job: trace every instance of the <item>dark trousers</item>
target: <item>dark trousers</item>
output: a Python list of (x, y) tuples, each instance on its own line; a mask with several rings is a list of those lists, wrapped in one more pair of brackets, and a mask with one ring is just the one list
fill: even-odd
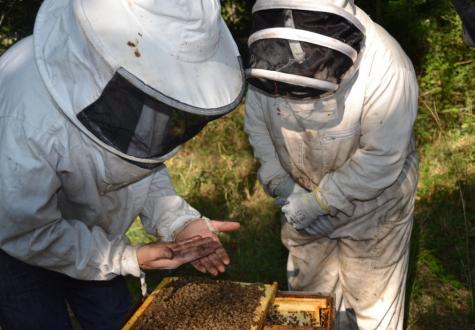
[(52, 330), (73, 329), (67, 307), (67, 303), (84, 329), (94, 329), (115, 330), (119, 328), (131, 311), (132, 306), (129, 292), (123, 277), (117, 277), (109, 281), (84, 281), (73, 279), (63, 274), (32, 266), (11, 257), (0, 249), (0, 326), (5, 330), (27, 330), (31, 329)]

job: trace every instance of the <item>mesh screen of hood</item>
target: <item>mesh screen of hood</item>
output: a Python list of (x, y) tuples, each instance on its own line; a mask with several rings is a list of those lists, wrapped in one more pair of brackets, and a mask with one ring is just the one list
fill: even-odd
[[(290, 47), (289, 40), (276, 38), (258, 40), (249, 45), (250, 55), (249, 67), (255, 69), (262, 69), (322, 80), (339, 84), (343, 75), (352, 67), (353, 61), (346, 55), (336, 50), (308, 42), (299, 42), (300, 46), (304, 53), (304, 60), (296, 59)], [(364, 35), (358, 28), (344, 18), (335, 14), (300, 10), (292, 10), (294, 28), (320, 34), (343, 42), (359, 52), (362, 46)], [(309, 97), (317, 97), (329, 91), (321, 90), (250, 76), (248, 82), (269, 94), (302, 98)], [(258, 11), (253, 14), (253, 22), (252, 33), (267, 29), (279, 27), (286, 27), (286, 10), (280, 9)]]
[[(360, 50), (362, 41), (364, 37), (362, 32), (355, 26), (344, 18), (338, 15), (330, 13), (318, 12), (302, 10), (292, 10), (293, 23), (295, 28), (328, 36), (341, 41), (351, 46), (358, 51)], [(264, 29), (279, 27), (286, 27), (286, 18), (285, 9), (272, 9), (268, 10), (258, 11), (253, 14), (253, 18), (251, 34)]]
[(126, 155), (138, 158), (159, 158), (167, 154), (183, 143), (189, 140), (201, 131), (207, 123), (220, 117), (200, 115), (180, 110), (155, 99), (136, 87), (117, 72), (107, 85), (99, 99), (79, 113), (77, 117), (82, 124), (99, 139), (106, 144)]

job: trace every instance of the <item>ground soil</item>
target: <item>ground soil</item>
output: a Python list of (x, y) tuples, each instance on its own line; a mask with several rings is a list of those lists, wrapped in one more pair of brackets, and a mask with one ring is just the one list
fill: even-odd
[(237, 283), (224, 281), (215, 281), (203, 278), (179, 278), (164, 288), (138, 321), (133, 330), (153, 330), (158, 329), (169, 330), (196, 330), (200, 329), (207, 330), (211, 329), (216, 330), (242, 330), (249, 329), (254, 325), (256, 308), (260, 305), (260, 300), (265, 290), (263, 284), (257, 284), (241, 285)]

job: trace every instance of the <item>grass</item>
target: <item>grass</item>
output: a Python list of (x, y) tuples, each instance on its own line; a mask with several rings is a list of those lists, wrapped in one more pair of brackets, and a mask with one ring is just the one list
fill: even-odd
[(420, 150), (421, 164), (415, 227), (413, 232), (411, 265), (408, 289), (409, 311), (407, 320), (409, 329), (475, 329), (473, 280), (475, 275), (474, 251), (472, 247), (475, 242), (475, 205), (474, 201), (475, 191), (475, 135), (469, 131), (456, 130), (442, 135), (429, 144), (421, 145)]

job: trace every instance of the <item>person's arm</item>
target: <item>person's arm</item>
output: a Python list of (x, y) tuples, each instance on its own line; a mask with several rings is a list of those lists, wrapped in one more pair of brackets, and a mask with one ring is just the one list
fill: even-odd
[(391, 67), (381, 78), (370, 78), (364, 105), (365, 109), (361, 121), (361, 134), (359, 147), (347, 162), (341, 167), (323, 177), (319, 186), (321, 194), (326, 202), (331, 214), (341, 211), (350, 217), (354, 211), (354, 200), (364, 201), (373, 199), (395, 182), (402, 170), (408, 154), (413, 133), (413, 126), (416, 116), (417, 109), (418, 87), (414, 72), (408, 68)]
[(185, 241), (196, 235), (203, 237), (208, 237), (219, 243), (219, 246), (215, 251), (193, 262), (193, 266), (200, 272), (216, 275), (224, 271), (230, 260), (224, 248), (219, 242), (218, 238), (214, 232), (210, 231), (210, 225), (218, 232), (231, 232), (239, 229), (239, 223), (228, 221), (212, 221), (206, 222), (198, 211), (191, 207), (182, 197), (178, 196), (173, 186), (165, 165), (157, 170), (154, 174), (149, 193), (144, 209), (141, 215), (142, 222), (147, 231), (153, 234), (158, 231), (158, 235), (163, 239), (167, 241)]
[(258, 171), (258, 177), (266, 192), (273, 197), (287, 197), (295, 190), (303, 192), (305, 190), (293, 181), (293, 180), (282, 166), (279, 159), (269, 132), (265, 123), (263, 111), (267, 111), (270, 109), (265, 109), (261, 101), (262, 97), (256, 91), (249, 89), (247, 95), (245, 110), (245, 130), (247, 134), (255, 156), (260, 161), (260, 167)]
[(37, 136), (33, 139), (27, 137), (19, 121), (3, 118), (1, 129), (2, 134), (0, 160), (0, 248), (10, 255), (29, 264), (59, 272), (81, 280), (107, 280), (119, 275), (140, 276), (140, 269), (175, 268), (183, 264), (210, 255), (222, 246), (210, 238), (194, 237), (184, 242), (177, 243), (157, 242), (138, 247), (131, 246), (124, 236), (111, 239), (101, 227), (87, 225), (78, 219), (64, 219), (58, 207), (57, 193), (62, 187), (54, 165), (59, 160), (55, 150), (54, 139)]
[(79, 220), (64, 219), (58, 207), (57, 193), (61, 188), (61, 182), (56, 173), (55, 165), (60, 161), (53, 140), (38, 129), (33, 139), (25, 133), (24, 124), (18, 119), (1, 118), (0, 130), (0, 248), (13, 257), (30, 264), (66, 274), (74, 278), (86, 280), (106, 280), (118, 275), (130, 275), (139, 276), (140, 271), (136, 255), (136, 249), (128, 244), (124, 238), (110, 239), (105, 231), (98, 226), (89, 227)]
[(161, 165), (154, 173), (150, 188), (145, 205), (140, 217), (145, 229), (153, 235), (158, 235), (163, 241), (173, 241), (178, 232), (182, 230), (185, 226), (194, 220), (201, 218), (201, 214), (191, 206), (180, 196), (176, 192), (172, 183), (167, 169), (165, 165)]

